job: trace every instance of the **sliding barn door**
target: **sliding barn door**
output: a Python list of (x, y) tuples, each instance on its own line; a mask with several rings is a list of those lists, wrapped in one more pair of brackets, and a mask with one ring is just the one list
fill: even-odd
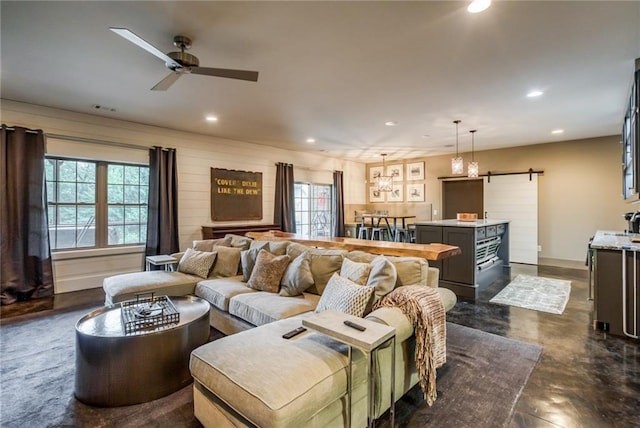
[(521, 174), (515, 175), (484, 177), (484, 203), (485, 219), (509, 220), (509, 235), (510, 261), (515, 263), (538, 264), (538, 191), (537, 174)]

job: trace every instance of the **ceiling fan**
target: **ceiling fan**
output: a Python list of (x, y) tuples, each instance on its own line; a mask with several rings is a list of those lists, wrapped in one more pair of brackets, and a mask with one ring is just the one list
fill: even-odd
[(258, 72), (242, 70), (200, 67), (198, 58), (191, 54), (186, 52), (191, 46), (191, 39), (185, 36), (174, 36), (174, 45), (180, 49), (180, 52), (170, 52), (165, 54), (126, 28), (115, 28), (111, 27), (110, 30), (164, 61), (166, 66), (173, 72), (156, 84), (151, 90), (157, 90), (162, 91), (167, 90), (182, 74), (196, 74), (250, 81), (254, 82), (258, 80)]

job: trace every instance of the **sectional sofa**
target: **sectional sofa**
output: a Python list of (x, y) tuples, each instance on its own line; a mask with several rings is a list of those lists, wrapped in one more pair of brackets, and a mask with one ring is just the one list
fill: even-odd
[[(396, 399), (418, 383), (415, 361), (415, 340), (413, 326), (398, 308), (383, 307), (370, 312), (373, 303), (398, 286), (424, 286), (436, 288), (446, 311), (456, 304), (455, 293), (438, 287), (438, 271), (422, 258), (379, 256), (362, 252), (315, 248), (287, 241), (255, 241), (244, 237), (229, 235), (219, 240), (194, 241), (193, 248), (175, 255), (180, 261), (176, 272), (154, 271), (118, 275), (104, 280), (107, 305), (134, 298), (137, 293), (153, 291), (157, 294), (176, 295), (195, 294), (211, 304), (210, 325), (228, 336), (205, 345), (192, 352), (190, 367), (194, 382), (194, 413), (205, 427), (244, 426), (279, 427), (304, 426), (344, 426), (346, 422), (346, 385), (347, 347), (321, 334), (308, 331), (292, 339), (283, 339), (283, 334), (301, 325), (303, 319), (333, 298), (331, 305), (345, 305), (346, 312), (352, 310), (350, 299), (336, 294), (336, 284), (347, 282), (359, 286), (350, 290), (359, 293), (367, 288), (366, 308), (360, 308), (367, 319), (386, 324), (396, 328)], [(388, 346), (376, 354), (374, 413), (378, 417), (389, 408), (391, 352)], [(363, 354), (355, 353), (352, 416), (355, 427), (366, 423), (366, 366)]]

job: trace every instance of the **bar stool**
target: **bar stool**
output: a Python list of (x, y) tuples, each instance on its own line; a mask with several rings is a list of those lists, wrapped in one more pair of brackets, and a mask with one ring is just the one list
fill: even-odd
[(358, 234), (358, 239), (370, 239), (370, 235), (371, 237), (373, 236), (373, 232), (372, 227), (362, 226), (360, 226)]
[(408, 234), (407, 230), (400, 227), (396, 227), (394, 231), (394, 241), (397, 242), (409, 242), (408, 239)]
[(416, 241), (416, 228), (415, 224), (409, 224), (408, 226), (407, 224), (407, 229), (406, 242), (411, 243), (415, 243)]
[(384, 235), (386, 231), (386, 228), (382, 227), (373, 227), (372, 229), (371, 236), (371, 240), (376, 240), (374, 239), (380, 240), (384, 240)]

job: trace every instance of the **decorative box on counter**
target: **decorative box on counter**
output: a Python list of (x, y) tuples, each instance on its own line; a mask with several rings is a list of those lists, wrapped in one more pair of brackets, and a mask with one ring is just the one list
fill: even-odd
[(457, 220), (460, 221), (477, 221), (478, 219), (478, 214), (476, 213), (457, 213)]

